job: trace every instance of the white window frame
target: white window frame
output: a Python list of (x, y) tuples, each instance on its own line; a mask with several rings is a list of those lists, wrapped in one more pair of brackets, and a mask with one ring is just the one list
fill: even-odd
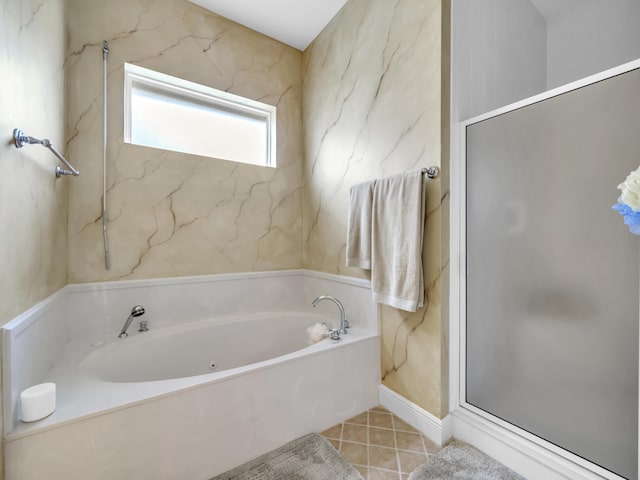
[(218, 108), (235, 113), (241, 116), (265, 119), (267, 130), (265, 164), (259, 164), (248, 163), (228, 158), (223, 160), (235, 161), (249, 165), (275, 167), (276, 163), (276, 107), (237, 95), (175, 77), (125, 62), (124, 67), (124, 142), (134, 144), (132, 140), (132, 120), (131, 101), (134, 84), (154, 88), (171, 95), (193, 100), (199, 103), (209, 104), (213, 108)]

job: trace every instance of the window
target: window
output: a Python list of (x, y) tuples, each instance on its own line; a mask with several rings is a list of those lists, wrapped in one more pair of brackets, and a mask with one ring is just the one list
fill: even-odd
[(133, 65), (125, 63), (125, 142), (150, 147), (258, 165), (275, 167), (276, 159), (276, 107)]

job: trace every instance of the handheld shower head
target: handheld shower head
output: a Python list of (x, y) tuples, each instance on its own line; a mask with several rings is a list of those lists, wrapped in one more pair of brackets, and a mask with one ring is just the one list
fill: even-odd
[(145, 313), (145, 309), (141, 305), (137, 305), (132, 308), (131, 312), (126, 321), (118, 337), (121, 338), (125, 338), (127, 335), (127, 330), (132, 322), (133, 318), (141, 316)]

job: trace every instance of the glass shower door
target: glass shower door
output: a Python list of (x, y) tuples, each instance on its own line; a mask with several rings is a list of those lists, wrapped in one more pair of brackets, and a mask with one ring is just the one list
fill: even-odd
[(617, 185), (640, 164), (640, 70), (636, 70), (469, 125), (466, 129), (466, 248), (467, 252), (466, 301), (466, 402), (627, 479), (637, 479), (638, 445), (638, 344), (639, 238), (630, 234), (618, 213), (610, 209), (618, 197)]

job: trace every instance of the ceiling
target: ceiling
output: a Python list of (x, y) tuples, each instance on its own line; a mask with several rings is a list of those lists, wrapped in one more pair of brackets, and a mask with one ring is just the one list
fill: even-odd
[[(308, 46), (341, 9), (348, 0), (193, 0), (189, 1), (213, 12), (280, 41), (302, 51)], [(531, 0), (532, 4), (549, 23), (567, 12), (583, 6), (587, 0)]]
[(324, 28), (348, 0), (198, 0), (190, 0), (191, 2), (222, 16), (248, 27), (300, 50), (304, 50)]

